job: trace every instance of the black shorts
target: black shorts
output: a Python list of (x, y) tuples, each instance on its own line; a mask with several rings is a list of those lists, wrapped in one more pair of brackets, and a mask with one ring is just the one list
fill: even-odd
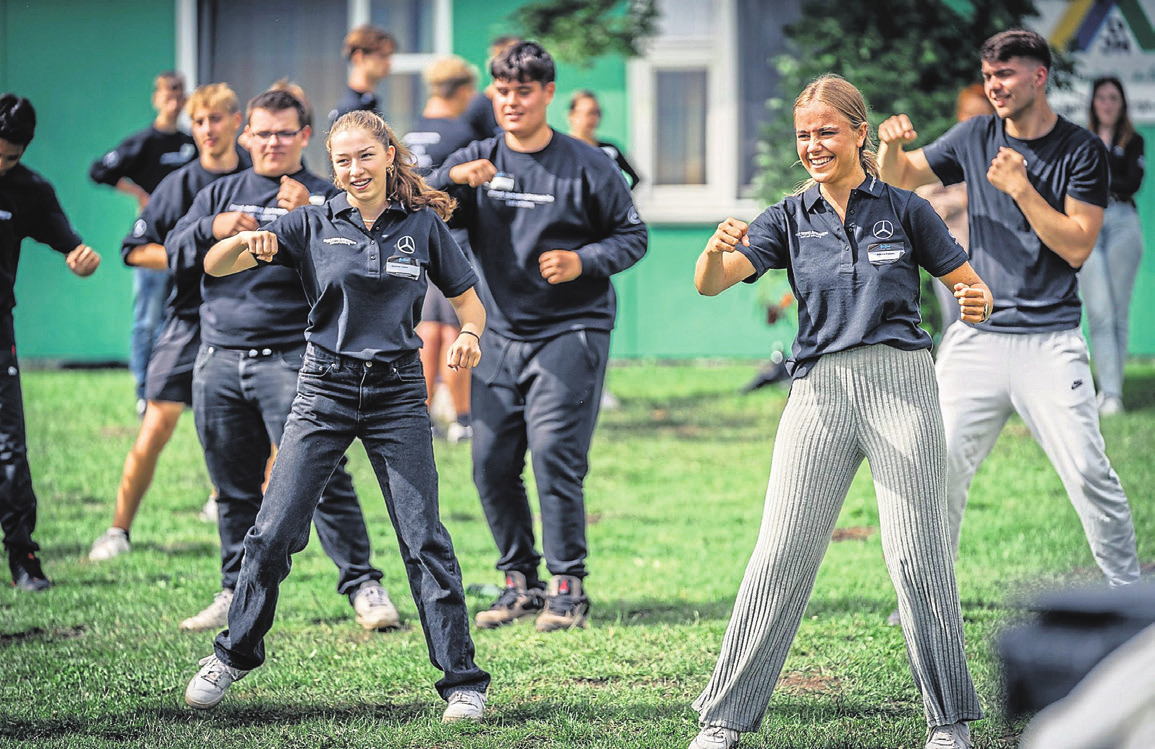
[(459, 327), (460, 323), (452, 305), (436, 286), (429, 284), (423, 303), (421, 318), (422, 322), (433, 322)]
[(200, 343), (200, 327), (199, 318), (190, 319), (175, 317), (167, 321), (159, 339), (153, 349), (147, 370), (145, 396), (148, 401), (179, 402), (191, 407), (193, 370)]

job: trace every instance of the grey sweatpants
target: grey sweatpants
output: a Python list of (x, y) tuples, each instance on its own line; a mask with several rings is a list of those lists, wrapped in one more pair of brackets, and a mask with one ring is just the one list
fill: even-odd
[(945, 445), (932, 360), (928, 351), (903, 351), (878, 344), (823, 356), (805, 378), (794, 381), (776, 438), (762, 524), (756, 546), (743, 579), (712, 678), (694, 704), (702, 723), (745, 732), (757, 730), (800, 622), (849, 486), (864, 457), (870, 461), (879, 507), (883, 554), (895, 588), (911, 671), (922, 694), (928, 726), (981, 719), (982, 713), (965, 661), (960, 605), (947, 536), (945, 496)]
[(1012, 410), (1020, 415), (1056, 469), (1083, 526), (1095, 559), (1112, 587), (1136, 582), (1139, 578), (1135, 533), (1127, 498), (1106, 455), (1100, 429), (1087, 347), (1079, 329), (1035, 334), (1010, 334), (986, 332), (961, 323), (948, 328), (939, 350), (937, 364), (948, 453), (947, 497), (952, 551), (957, 555), (963, 515), (972, 478), (994, 445)]

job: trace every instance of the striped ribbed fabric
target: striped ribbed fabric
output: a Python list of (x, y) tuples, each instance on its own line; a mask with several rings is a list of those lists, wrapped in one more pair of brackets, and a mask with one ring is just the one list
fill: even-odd
[(869, 461), (879, 503), (882, 549), (896, 592), (910, 667), (924, 702), (927, 724), (933, 726), (980, 719), (983, 715), (965, 660), (961, 612), (947, 532), (945, 494), (945, 443), (933, 363), (928, 350), (904, 351), (876, 344), (823, 356), (807, 376), (794, 382), (777, 432), (762, 524), (756, 546), (743, 579), (712, 678), (694, 704), (702, 724), (749, 732), (758, 729), (800, 622), (850, 484), (864, 457)]

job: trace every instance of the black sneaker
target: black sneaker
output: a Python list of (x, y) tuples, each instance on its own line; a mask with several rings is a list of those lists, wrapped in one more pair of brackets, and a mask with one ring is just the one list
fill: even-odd
[(14, 552), (9, 554), (9, 564), (12, 577), (12, 584), (19, 589), (34, 592), (44, 591), (53, 585), (44, 573), (40, 562), (33, 551), (20, 553)]
[(542, 632), (548, 632), (561, 629), (584, 628), (587, 623), (590, 603), (584, 592), (582, 579), (573, 576), (559, 575), (551, 579), (547, 590), (544, 608), (536, 620), (536, 630)]
[(497, 628), (533, 615), (542, 610), (544, 603), (543, 591), (538, 588), (529, 588), (524, 574), (510, 570), (506, 575), (506, 587), (488, 610), (479, 612), (475, 619), (476, 626), (481, 629)]

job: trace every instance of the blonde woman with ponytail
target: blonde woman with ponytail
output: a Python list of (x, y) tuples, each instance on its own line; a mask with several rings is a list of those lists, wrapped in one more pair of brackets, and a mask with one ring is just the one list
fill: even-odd
[(788, 366), (793, 382), (776, 438), (761, 530), (738, 595), (713, 676), (694, 704), (702, 729), (690, 749), (732, 749), (743, 732), (757, 731), (804, 611), (851, 480), (864, 458), (870, 463), (878, 500), (883, 554), (897, 593), (911, 671), (922, 695), (929, 732), (927, 747), (970, 749), (968, 722), (983, 717), (965, 660), (961, 612), (947, 535), (944, 437), (929, 336), (919, 326), (919, 266), (924, 267), (954, 291), (963, 321), (975, 324), (990, 315), (990, 294), (937, 214), (923, 198), (880, 182), (864, 99), (854, 86), (838, 76), (824, 75), (806, 87), (794, 104), (797, 153), (810, 178), (795, 194), (770, 207), (749, 225), (730, 217), (720, 225), (696, 263), (695, 282), (699, 292), (712, 297), (740, 281), (752, 281), (769, 269), (787, 269), (799, 310), (799, 329)]
[(461, 332), (446, 354), (449, 367), (468, 369), (478, 364), (486, 314), (473, 288), (479, 279), (444, 223), (455, 205), (445, 193), (430, 188), (413, 170), (411, 157), (387, 124), (374, 113), (355, 111), (338, 118), (326, 140), (337, 186), (345, 191), (320, 206), (311, 205), (289, 212), (260, 231), (244, 231), (215, 245), (205, 257), (205, 272), (220, 277), (273, 262), (298, 270), (311, 305), (305, 357), (293, 406), (255, 526), (246, 536), (244, 559), (226, 630), (217, 636), (214, 649), (186, 689), (186, 703), (201, 710), (219, 704), (230, 685), (264, 662), (264, 637), (273, 623), (279, 585), (289, 574), (291, 555), (304, 547), (323, 486), (354, 439), (362, 440), (380, 484), (395, 529), (432, 663), (444, 673), (435, 687), (448, 704), (442, 721), (481, 720), (490, 675), (476, 666), (460, 570), (449, 535), (439, 519), (437, 478), (416, 325), (427, 284), (433, 282), (449, 299), (461, 321)]

